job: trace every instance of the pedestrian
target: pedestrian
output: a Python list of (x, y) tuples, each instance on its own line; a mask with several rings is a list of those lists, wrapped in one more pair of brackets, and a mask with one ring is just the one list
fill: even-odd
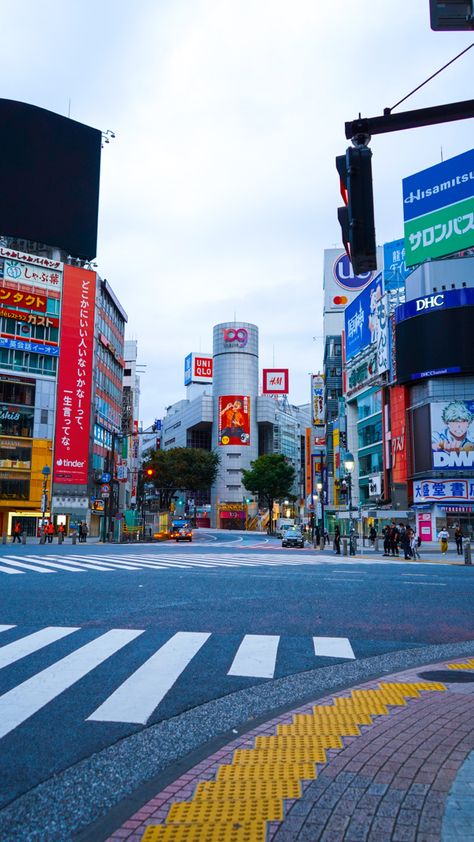
[(340, 554), (340, 546), (341, 538), (340, 529), (338, 525), (335, 526), (334, 539), (334, 547), (336, 554)]
[(375, 541), (377, 537), (377, 531), (374, 525), (372, 525), (370, 529), (369, 536), (369, 540), (373, 547), (375, 545)]
[(87, 524), (86, 522), (82, 522), (80, 528), (81, 542), (85, 543), (87, 540), (88, 529)]
[(61, 536), (64, 538), (65, 532), (65, 528), (63, 523), (60, 523), (58, 527), (58, 537)]
[(421, 542), (421, 538), (417, 537), (415, 531), (411, 530), (410, 542), (410, 546), (413, 559), (421, 559), (419, 549)]
[(409, 527), (406, 528), (400, 525), (400, 545), (403, 550), (405, 560), (410, 560), (411, 556), (410, 537), (410, 531)]
[(324, 528), (323, 531), (323, 535), (324, 545), (328, 545), (330, 541), (330, 536), (328, 531), (327, 528)]
[(52, 543), (55, 532), (55, 530), (54, 525), (52, 521), (50, 521), (47, 526), (46, 531), (48, 543)]
[(391, 536), (391, 529), (389, 525), (386, 525), (383, 532), (383, 544), (384, 554), (383, 552), (384, 557), (389, 557), (390, 555), (391, 539), (390, 534)]
[(457, 525), (455, 529), (454, 535), (456, 544), (457, 554), (462, 556), (463, 550), (463, 534), (461, 526)]
[(438, 534), (438, 539), (440, 542), (440, 549), (442, 554), (445, 555), (448, 549), (448, 545), (449, 533), (445, 526), (443, 527)]
[(19, 544), (20, 542), (21, 544), (21, 534), (22, 530), (21, 525), (19, 521), (16, 521), (12, 533), (12, 543), (15, 543), (17, 539)]
[(390, 551), (392, 556), (399, 556), (399, 547), (398, 549), (400, 535), (399, 530), (394, 521), (392, 523), (390, 530)]

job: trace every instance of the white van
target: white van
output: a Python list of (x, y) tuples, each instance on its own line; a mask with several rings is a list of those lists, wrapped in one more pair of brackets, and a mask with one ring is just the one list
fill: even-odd
[(283, 538), (286, 530), (294, 526), (295, 522), (294, 518), (278, 518), (276, 522), (276, 537)]

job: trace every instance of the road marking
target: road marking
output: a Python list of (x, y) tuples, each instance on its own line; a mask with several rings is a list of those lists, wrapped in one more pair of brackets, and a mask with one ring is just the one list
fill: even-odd
[(14, 561), (15, 557), (3, 556), (2, 560), (5, 560), (7, 564), (16, 567), (22, 568), (39, 573), (45, 573), (50, 574), (55, 572), (49, 569), (38, 567), (40, 566), (35, 566), (22, 562), (15, 560)]
[(257, 635), (247, 634), (243, 639), (235, 656), (227, 675), (268, 678), (272, 678), (275, 671), (276, 660), (280, 636), (262, 635)]
[(55, 569), (64, 570), (71, 572), (84, 572), (84, 569), (80, 569), (74, 566), (75, 562), (67, 561), (67, 563), (59, 563), (49, 560), (55, 557), (43, 556), (28, 556), (28, 559), (32, 559), (34, 561), (38, 560), (40, 564), (44, 566), (51, 567)]
[(0, 572), (6, 573), (9, 574), (22, 574), (25, 572), (20, 570), (12, 569), (6, 567), (0, 566)]
[(403, 584), (415, 584), (422, 587), (425, 586), (437, 586), (446, 587), (447, 585), (446, 583), (430, 582), (424, 581), (426, 582), (414, 582), (416, 583), (404, 581)]
[(0, 625), (0, 633), (16, 627), (15, 625)]
[(38, 631), (17, 640), (0, 648), (0, 669), (5, 667), (50, 644), (65, 637), (73, 632), (78, 631), (78, 627), (46, 627)]
[(9, 733), (37, 712), (56, 697), (128, 643), (143, 633), (144, 630), (128, 630), (114, 629), (93, 640), (17, 686), (0, 697), (0, 738)]
[(172, 687), (198, 651), (210, 637), (210, 633), (178, 632), (121, 685), (106, 701), (89, 716), (87, 720), (107, 722), (125, 722), (139, 724), (145, 724), (157, 706)]
[(348, 638), (320, 637), (313, 637), (314, 648), (316, 656), (356, 659)]

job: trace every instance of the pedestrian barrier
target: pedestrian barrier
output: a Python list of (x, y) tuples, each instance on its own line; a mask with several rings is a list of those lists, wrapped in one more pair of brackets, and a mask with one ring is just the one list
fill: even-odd
[(348, 543), (346, 538), (343, 538), (342, 544), (343, 546), (343, 556), (347, 556), (348, 554)]
[(22, 532), (21, 537), (21, 542), (24, 546), (26, 543), (26, 533), (24, 532)]
[(467, 565), (472, 565), (471, 549), (471, 545), (469, 541), (466, 541), (464, 545), (464, 564)]
[(75, 545), (76, 545), (77, 541), (77, 535), (78, 534), (74, 533), (72, 535), (72, 544)]
[(7, 542), (7, 535), (8, 534), (4, 533), (2, 535), (2, 544), (6, 544)]

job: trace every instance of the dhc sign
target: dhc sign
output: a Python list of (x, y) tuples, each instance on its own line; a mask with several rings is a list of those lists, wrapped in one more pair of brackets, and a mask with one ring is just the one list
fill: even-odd
[(398, 306), (395, 311), (395, 322), (399, 323), (415, 316), (435, 310), (465, 307), (474, 305), (474, 288), (462, 288), (447, 290), (440, 293), (433, 293), (404, 303)]

